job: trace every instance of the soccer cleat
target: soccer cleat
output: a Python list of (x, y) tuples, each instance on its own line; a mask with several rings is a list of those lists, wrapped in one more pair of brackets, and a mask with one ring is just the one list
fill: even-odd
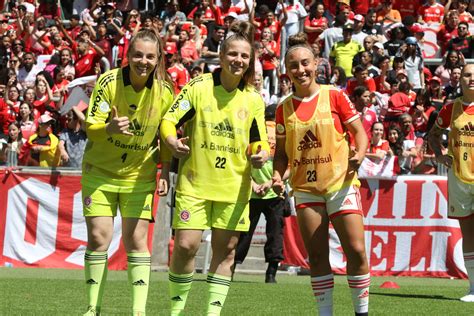
[(100, 314), (100, 310), (97, 308), (93, 306), (89, 306), (87, 312), (82, 315), (85, 316), (99, 316)]
[(277, 283), (275, 276), (276, 275), (270, 274), (266, 274), (265, 281), (265, 283)]
[(465, 302), (474, 302), (474, 292), (470, 292), (470, 293), (461, 298), (460, 297), (460, 301)]

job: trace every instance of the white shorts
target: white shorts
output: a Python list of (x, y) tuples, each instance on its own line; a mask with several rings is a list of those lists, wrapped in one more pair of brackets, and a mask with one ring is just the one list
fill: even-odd
[(298, 191), (294, 191), (293, 195), (295, 198), (296, 210), (309, 207), (322, 206), (325, 208), (327, 213), (330, 218), (345, 214), (356, 214), (363, 215), (361, 200), (359, 189), (357, 186), (352, 185), (338, 191), (322, 195), (316, 195), (311, 193)]
[(448, 217), (451, 218), (463, 219), (472, 216), (474, 213), (474, 184), (469, 184), (461, 181), (456, 177), (452, 168), (450, 168), (448, 172)]

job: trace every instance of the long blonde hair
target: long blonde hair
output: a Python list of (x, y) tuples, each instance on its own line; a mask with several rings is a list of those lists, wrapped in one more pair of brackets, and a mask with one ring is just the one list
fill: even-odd
[(170, 87), (173, 87), (173, 83), (166, 69), (166, 62), (165, 58), (164, 45), (159, 35), (155, 29), (151, 28), (152, 29), (142, 29), (135, 34), (131, 39), (129, 45), (129, 49), (127, 53), (130, 54), (131, 49), (135, 44), (137, 40), (149, 41), (155, 43), (156, 45), (158, 55), (157, 59), (157, 64), (154, 71), (154, 74), (157, 80), (166, 82)]

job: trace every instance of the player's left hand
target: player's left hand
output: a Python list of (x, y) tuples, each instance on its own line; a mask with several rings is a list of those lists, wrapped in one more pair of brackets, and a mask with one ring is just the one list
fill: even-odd
[(251, 163), (253, 167), (258, 169), (262, 168), (268, 159), (268, 154), (266, 150), (262, 150), (261, 147), (261, 145), (259, 145), (257, 149), (256, 154), (251, 155), (250, 157)]
[(355, 153), (352, 157), (349, 158), (349, 164), (350, 168), (357, 171), (359, 168), (361, 164), (364, 157), (364, 155), (360, 155), (360, 153), (356, 152)]
[(158, 183), (158, 195), (161, 196), (166, 196), (168, 192), (169, 187), (168, 183), (169, 183), (168, 179), (160, 178), (160, 179)]

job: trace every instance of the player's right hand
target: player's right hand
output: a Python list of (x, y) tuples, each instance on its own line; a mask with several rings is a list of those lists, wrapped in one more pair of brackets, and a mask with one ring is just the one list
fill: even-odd
[(185, 138), (180, 138), (173, 142), (171, 148), (174, 157), (179, 159), (183, 158), (188, 155), (190, 151), (190, 147), (186, 144), (188, 142), (189, 138), (190, 137), (183, 137)]
[(129, 129), (130, 122), (128, 117), (126, 116), (119, 117), (117, 109), (114, 105), (112, 108), (111, 117), (111, 121), (107, 124), (106, 128), (106, 132), (110, 135), (115, 134), (120, 134), (129, 136), (133, 136), (133, 132), (132, 134), (128, 129)]

